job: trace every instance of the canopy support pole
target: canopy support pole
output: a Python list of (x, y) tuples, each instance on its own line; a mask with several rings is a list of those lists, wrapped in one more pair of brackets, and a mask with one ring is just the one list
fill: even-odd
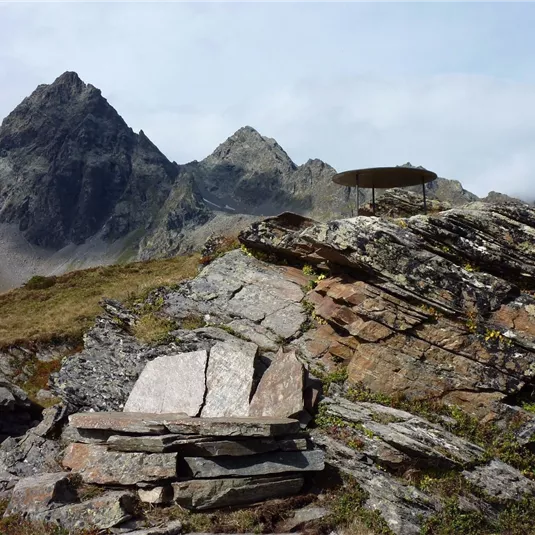
[(424, 214), (427, 214), (427, 206), (426, 195), (425, 182), (423, 178), (422, 179), (422, 186), (423, 198), (424, 210)]
[(376, 213), (375, 196), (375, 188), (376, 187), (372, 186), (372, 202), (373, 214), (375, 217)]
[(359, 182), (358, 173), (356, 176), (356, 215), (358, 218), (359, 214), (360, 203), (359, 190)]

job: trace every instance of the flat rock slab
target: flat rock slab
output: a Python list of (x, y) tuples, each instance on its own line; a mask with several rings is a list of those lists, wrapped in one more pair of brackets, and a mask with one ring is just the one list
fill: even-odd
[(199, 478), (240, 477), (260, 476), (291, 472), (297, 472), (320, 471), (324, 469), (324, 454), (320, 449), (300, 452), (276, 452), (263, 454), (252, 457), (220, 457), (216, 459), (193, 457), (186, 457), (180, 460), (178, 470), (179, 476)]
[(147, 363), (145, 367), (134, 386), (124, 407), (124, 412), (178, 413), (182, 412), (190, 416), (198, 416), (204, 400), (206, 389), (206, 369), (208, 358), (207, 352), (203, 350), (158, 357)]
[(127, 535), (179, 535), (182, 531), (182, 524), (180, 520), (169, 522), (166, 526), (160, 527), (155, 527), (139, 530), (131, 531), (127, 532)]
[(500, 500), (504, 502), (510, 500), (519, 501), (523, 498), (535, 495), (535, 483), (526, 477), (518, 470), (498, 460), (493, 460), (488, 464), (480, 466), (471, 471), (464, 471), (462, 474), (466, 479), (483, 490), (487, 495)]
[(159, 414), (138, 412), (134, 413), (114, 412), (85, 412), (71, 415), (69, 418), (70, 425), (75, 428), (89, 430), (111, 431), (138, 434), (166, 434), (167, 430), (163, 422), (176, 419), (183, 420), (187, 415), (181, 413), (167, 414), (163, 415)]
[(259, 382), (257, 389), (252, 399), (249, 409), (249, 416), (291, 417), (299, 414), (304, 408), (303, 392), (304, 386), (304, 368), (297, 358), (295, 351), (283, 352), (281, 348)]
[(211, 350), (206, 373), (206, 397), (201, 416), (206, 417), (243, 417), (248, 415), (250, 398), (253, 385), (254, 367), (258, 346), (252, 343), (236, 339), (235, 341), (219, 342), (214, 345)]
[(376, 442), (380, 440), (401, 452), (431, 466), (453, 467), (458, 466), (465, 467), (483, 462), (485, 458), (485, 452), (481, 447), (451, 433), (425, 419), (403, 411), (373, 403), (361, 402), (353, 403), (341, 397), (337, 397), (333, 400), (328, 398), (323, 402), (328, 414), (360, 425), (374, 435)]
[(95, 529), (107, 530), (128, 520), (135, 514), (139, 503), (137, 497), (127, 492), (115, 491), (82, 503), (70, 505), (51, 510), (38, 515), (34, 515), (32, 519), (58, 524), (71, 533), (79, 530), (90, 529)]
[(271, 437), (296, 434), (300, 431), (300, 425), (297, 420), (286, 418), (269, 418), (265, 417), (247, 418), (233, 418), (178, 418), (165, 420), (165, 425), (170, 433), (186, 434), (192, 434), (204, 436), (239, 437)]
[(307, 449), (307, 440), (303, 438), (276, 440), (272, 438), (256, 438), (236, 440), (213, 440), (209, 437), (192, 436), (187, 438), (183, 435), (126, 436), (114, 435), (109, 438), (106, 444), (110, 451), (138, 452), (157, 453), (176, 452), (183, 456), (200, 456), (204, 457), (223, 456), (236, 456), (251, 455), (273, 451), (298, 451)]
[(71, 415), (69, 419), (71, 426), (79, 429), (103, 431), (114, 431), (120, 433), (129, 433), (141, 435), (162, 434), (173, 434), (206, 436), (247, 437), (266, 437), (297, 434), (300, 429), (298, 421), (293, 419), (260, 417), (251, 418), (247, 417), (241, 418), (236, 417), (190, 418), (181, 414), (156, 414), (113, 412), (87, 412)]
[(158, 453), (176, 452), (180, 451), (183, 445), (199, 443), (210, 439), (208, 437), (192, 436), (186, 437), (183, 435), (170, 434), (172, 435), (127, 436), (129, 435), (111, 435), (106, 442), (109, 451), (137, 452)]
[(303, 477), (296, 477), (282, 478), (229, 478), (206, 480), (195, 480), (173, 483), (174, 495), (174, 501), (185, 508), (199, 510), (230, 506), (243, 505), (269, 499), (289, 496), (298, 493), (302, 488), (304, 481)]
[(144, 482), (156, 482), (176, 478), (177, 455), (173, 453), (134, 453), (112, 452), (108, 451), (106, 446), (74, 443), (68, 446), (63, 461), (63, 466), (80, 474), (84, 482), (93, 484), (116, 485), (133, 485)]
[(77, 495), (73, 478), (69, 473), (59, 473), (45, 474), (24, 478), (18, 481), (13, 490), (12, 495), (4, 516), (20, 513), (29, 514), (33, 514), (76, 501)]
[(84, 429), (78, 429), (70, 425), (66, 425), (61, 434), (61, 441), (65, 443), (70, 443), (77, 442), (91, 444), (105, 444), (109, 438), (115, 434), (116, 432), (108, 430)]

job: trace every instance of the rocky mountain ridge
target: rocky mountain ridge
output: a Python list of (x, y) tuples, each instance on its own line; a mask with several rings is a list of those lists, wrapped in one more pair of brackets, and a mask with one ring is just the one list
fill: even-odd
[[(211, 234), (232, 234), (249, 224), (254, 217), (272, 216), (288, 210), (321, 220), (352, 216), (356, 203), (349, 190), (333, 184), (331, 178), (336, 170), (317, 158), (297, 166), (275, 140), (263, 136), (249, 126), (240, 129), (203, 160), (180, 165), (169, 161), (143, 133), (135, 134), (95, 87), (84, 83), (75, 72), (66, 72), (49, 85), (41, 85), (5, 118), (0, 129), (0, 250), (4, 251), (0, 265), (0, 284), (5, 288), (19, 284), (34, 273), (47, 274), (127, 259), (161, 257), (198, 249), (206, 237), (205, 226)], [(464, 190), (458, 182), (439, 179), (428, 185), (428, 198), (457, 205), (476, 200), (476, 196)], [(360, 204), (369, 200), (370, 192), (360, 190)]]

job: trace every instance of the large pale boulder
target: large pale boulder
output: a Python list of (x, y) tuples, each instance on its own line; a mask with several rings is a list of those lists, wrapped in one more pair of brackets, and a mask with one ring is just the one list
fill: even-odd
[(208, 356), (206, 351), (194, 351), (192, 352), (162, 356), (148, 362), (136, 383), (124, 407), (125, 412), (177, 413), (182, 412), (190, 416), (198, 416), (205, 398), (206, 384), (205, 374)]
[(206, 384), (207, 390), (205, 402), (201, 413), (201, 417), (240, 417), (247, 416), (249, 411), (249, 404), (253, 383), (255, 359), (258, 348), (256, 344), (236, 339), (235, 341), (221, 342), (216, 343), (211, 350), (206, 373)]

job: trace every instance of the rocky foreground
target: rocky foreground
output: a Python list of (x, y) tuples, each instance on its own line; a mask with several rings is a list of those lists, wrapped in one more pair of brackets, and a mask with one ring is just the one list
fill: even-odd
[[(172, 288), (161, 288), (130, 309), (109, 300), (104, 313), (86, 335), (83, 351), (65, 359), (59, 372), (51, 378), (50, 389), (62, 402), (45, 411), (43, 420), (20, 437), (8, 437), (0, 446), (0, 489), (11, 501), (8, 512), (25, 511), (20, 497), (25, 488), (47, 480), (51, 489), (73, 488), (68, 507), (89, 507), (82, 485), (97, 486), (101, 493), (107, 485), (122, 485), (91, 500), (112, 500), (113, 515), (100, 527), (122, 526), (121, 534), (153, 529), (133, 504), (143, 500), (190, 508), (199, 486), (177, 495), (184, 473), (177, 474), (174, 459), (169, 472), (151, 481), (123, 468), (138, 455), (175, 455), (186, 444), (183, 431), (99, 429), (107, 433), (89, 436), (84, 419), (101, 419), (114, 412), (124, 419), (148, 407), (150, 413), (184, 412), (188, 421), (207, 421), (211, 418), (290, 418), (293, 428), (278, 436), (255, 437), (248, 470), (270, 457), (312, 455), (303, 473), (288, 461), (285, 476), (314, 502), (303, 509), (286, 509), (278, 525), (255, 526), (256, 530), (342, 532), (358, 521), (371, 532), (405, 535), (459, 533), (532, 533), (535, 519), (535, 421), (531, 396), (535, 383), (535, 210), (523, 204), (477, 204), (408, 218), (362, 217), (321, 223), (290, 213), (256, 223), (239, 236), (244, 248), (213, 258), (197, 277)], [(211, 501), (228, 478), (279, 478), (270, 459), (270, 472), (245, 473), (228, 448), (243, 452), (245, 436), (218, 438), (213, 432), (205, 442), (197, 427), (195, 441), (196, 461), (186, 462), (189, 478), (213, 489), (201, 495), (207, 507), (230, 506), (230, 501)], [(134, 336), (149, 317), (169, 328), (150, 344)], [(179, 355), (192, 359), (186, 368), (166, 368), (174, 391), (153, 368)], [(314, 457), (323, 451), (326, 462), (325, 474), (337, 474), (338, 487), (309, 473), (321, 468)], [(65, 510), (67, 500), (49, 491), (47, 511)], [(168, 533), (192, 531), (190, 524), (175, 525), (168, 517)], [(282, 451), (279, 440), (291, 441), (295, 451)], [(225, 459), (213, 457), (214, 451), (223, 451)]]

